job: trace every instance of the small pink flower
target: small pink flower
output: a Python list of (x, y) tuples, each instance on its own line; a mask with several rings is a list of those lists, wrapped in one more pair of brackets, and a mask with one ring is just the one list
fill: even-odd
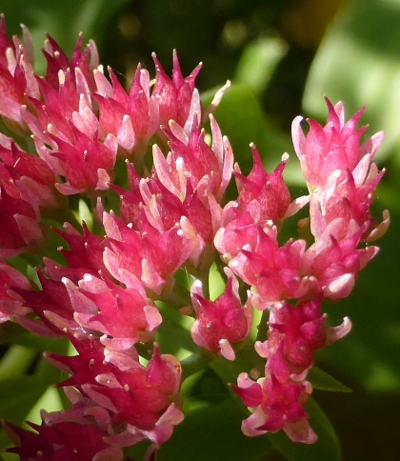
[(351, 323), (348, 318), (344, 319), (342, 324), (337, 327), (329, 327), (324, 325), (327, 318), (327, 314), (321, 314), (321, 303), (322, 297), (300, 302), (295, 306), (285, 303), (275, 306), (271, 310), (269, 320), (269, 330), (268, 339), (264, 342), (256, 341), (255, 348), (259, 355), (268, 360), (267, 365), (268, 369), (279, 381), (284, 382), (290, 380), (299, 382), (304, 380), (313, 365), (314, 351), (333, 343), (349, 332), (351, 328)]
[(306, 381), (301, 383), (287, 382), (282, 383), (277, 380), (273, 374), (269, 374), (266, 369), (266, 378), (260, 378), (256, 383), (250, 379), (247, 373), (241, 373), (238, 378), (238, 382), (237, 386), (232, 386), (235, 391), (242, 399), (245, 405), (252, 411), (252, 415), (242, 422), (242, 430), (245, 435), (252, 436), (256, 436), (264, 434), (268, 432), (276, 432), (283, 429), (291, 440), (308, 444), (316, 443), (317, 437), (311, 428), (308, 422), (308, 416), (304, 410), (303, 406), (307, 400), (312, 391), (312, 387), (310, 383)]
[[(73, 386), (81, 390), (82, 385), (96, 382), (96, 376), (112, 372), (118, 369), (118, 365), (114, 365), (106, 355), (106, 350), (99, 340), (92, 335), (88, 335), (84, 329), (72, 334), (68, 334), (69, 338), (79, 354), (72, 356), (63, 356), (52, 353), (45, 353), (46, 359), (58, 368), (72, 376), (57, 385), (58, 387)], [(130, 366), (135, 366), (137, 359), (137, 354), (134, 352), (134, 356), (128, 358)], [(124, 366), (127, 358), (122, 363)]]
[(23, 305), (30, 311), (35, 313), (35, 319), (30, 316), (18, 316), (16, 320), (25, 328), (33, 333), (43, 336), (54, 337), (65, 336), (68, 329), (72, 331), (78, 329), (79, 325), (74, 321), (73, 316), (74, 312), (66, 289), (63, 283), (53, 280), (47, 278), (38, 271), (38, 276), (42, 287), (41, 291), (30, 290), (27, 288), (15, 290), (23, 301)]
[(113, 424), (124, 423), (137, 429), (150, 432), (156, 430), (157, 423), (176, 397), (180, 386), (180, 365), (176, 358), (168, 355), (160, 355), (156, 346), (154, 354), (146, 369), (139, 364), (135, 368), (125, 372), (114, 371), (115, 382), (110, 375), (98, 375), (96, 380), (99, 384), (83, 386), (84, 391), (91, 399), (100, 404), (104, 397), (108, 402), (107, 406), (113, 415)]
[(83, 278), (85, 274), (110, 276), (103, 261), (103, 254), (107, 244), (107, 240), (90, 232), (85, 223), (83, 223), (83, 235), (78, 232), (72, 225), (65, 223), (63, 231), (57, 228), (53, 230), (62, 237), (69, 245), (69, 250), (59, 248), (67, 263), (67, 267), (61, 267), (53, 261), (44, 257), (46, 272), (52, 279), (60, 281), (64, 276), (76, 283)]
[(356, 232), (348, 237), (341, 240), (337, 240), (337, 234), (341, 235), (343, 228), (343, 219), (337, 219), (329, 224), (320, 238), (320, 239), (307, 249), (304, 260), (304, 269), (311, 275), (317, 279), (321, 290), (325, 296), (334, 300), (343, 298), (348, 296), (353, 289), (356, 277), (358, 274), (377, 253), (379, 249), (375, 246), (370, 246), (363, 248), (357, 248), (361, 238), (361, 231)]
[(65, 371), (74, 374), (71, 378), (61, 384), (61, 386), (74, 385), (96, 404), (109, 412), (111, 416), (111, 423), (124, 430), (119, 435), (112, 439), (115, 443), (128, 439), (130, 445), (146, 438), (159, 445), (168, 439), (172, 434), (173, 426), (180, 423), (183, 418), (183, 413), (176, 407), (181, 404), (178, 395), (181, 377), (181, 368), (179, 362), (175, 357), (165, 354), (160, 354), (157, 345), (154, 346), (153, 356), (146, 367), (142, 366), (128, 351), (121, 353), (107, 352), (97, 339), (80, 335), (71, 338), (80, 355), (72, 357), (65, 357), (54, 354), (47, 354), (47, 358), (58, 367)]
[(228, 280), (226, 288), (223, 294), (213, 302), (208, 300), (203, 297), (202, 286), (199, 281), (195, 281), (192, 286), (191, 293), (192, 303), (196, 313), (196, 319), (191, 328), (191, 332), (194, 342), (201, 347), (215, 352), (229, 360), (235, 360), (235, 352), (233, 348), (235, 344), (243, 342), (248, 336), (250, 331), (252, 320), (252, 310), (247, 306), (243, 306), (239, 297), (238, 290), (238, 281), (231, 276)]
[(229, 266), (233, 272), (248, 284), (254, 286), (262, 301), (260, 308), (264, 309), (270, 305), (283, 299), (298, 299), (316, 292), (317, 286), (315, 277), (311, 277), (303, 271), (306, 242), (302, 240), (290, 240), (280, 248), (277, 240), (276, 229), (272, 228), (271, 232), (266, 232), (257, 225), (258, 237), (254, 247), (244, 245), (233, 259), (229, 259)]
[(189, 182), (185, 183), (184, 197), (182, 200), (162, 184), (154, 174), (151, 178), (140, 179), (133, 170), (133, 166), (128, 163), (131, 178), (129, 191), (113, 186), (120, 195), (120, 203), (121, 217), (123, 221), (137, 231), (144, 231), (149, 224), (161, 233), (172, 230), (174, 228), (179, 228), (190, 246), (190, 262), (196, 267), (209, 267), (209, 261), (214, 253), (212, 242), (216, 231), (219, 227), (221, 208), (212, 194), (205, 194), (199, 189), (193, 189)]
[[(244, 247), (248, 250), (254, 250), (258, 245), (260, 233), (259, 225), (256, 224), (257, 220), (252, 212), (258, 216), (259, 208), (255, 209), (250, 205), (246, 211), (239, 211), (237, 202), (229, 202), (224, 208), (221, 220), (222, 225), (216, 233), (214, 240), (214, 244), (216, 248), (222, 256), (223, 260), (227, 263), (239, 253)], [(268, 224), (262, 228), (267, 228), (268, 232), (275, 233), (278, 231), (274, 225), (272, 228)]]
[(4, 136), (0, 141), (0, 182), (10, 196), (16, 198), (20, 198), (30, 203), (35, 209), (39, 216), (39, 207), (58, 207), (59, 205), (56, 192), (54, 186), (56, 179), (55, 175), (43, 160), (33, 155), (28, 154), (20, 150), (16, 144)]
[(257, 203), (260, 209), (258, 219), (262, 221), (270, 220), (274, 223), (279, 223), (285, 216), (291, 201), (290, 193), (283, 179), (282, 174), (287, 162), (286, 158), (280, 163), (273, 173), (269, 174), (264, 169), (258, 152), (254, 144), (250, 145), (253, 152), (253, 168), (247, 177), (243, 176), (237, 163), (235, 173), (237, 188), (239, 193), (237, 201), (238, 205), (238, 210), (243, 211), (253, 202)]
[(343, 219), (342, 233), (340, 238), (344, 238), (348, 235), (359, 230), (362, 232), (362, 241), (370, 241), (374, 240), (385, 233), (388, 227), (390, 219), (387, 211), (384, 212), (384, 220), (379, 225), (370, 213), (370, 208), (373, 202), (376, 188), (383, 175), (383, 171), (379, 172), (374, 164), (372, 164), (368, 176), (362, 182), (357, 184), (354, 177), (349, 170), (341, 183), (336, 183), (334, 190), (329, 189), (325, 192), (321, 193), (318, 200), (315, 196), (312, 197), (310, 207), (310, 214), (311, 230), (316, 239), (320, 239), (329, 223), (339, 218)]
[[(207, 194), (213, 194), (217, 200), (221, 201), (232, 174), (233, 160), (233, 153), (228, 140), (222, 137), (220, 130), (215, 120), (211, 116), (211, 123), (213, 142), (211, 148), (205, 141), (205, 131), (200, 129), (197, 123), (193, 125), (190, 132), (186, 133), (180, 125), (173, 121), (168, 124), (171, 130), (167, 131), (171, 151), (165, 162), (157, 149), (154, 153), (154, 167), (160, 181), (175, 194), (175, 189), (184, 189), (184, 183), (189, 182), (193, 189), (198, 189)], [(170, 164), (171, 171), (168, 175), (166, 164)]]
[(142, 68), (139, 64), (128, 94), (124, 90), (114, 73), (109, 69), (112, 84), (105, 78), (101, 68), (95, 69), (94, 73), (98, 94), (93, 95), (99, 103), (99, 124), (101, 137), (105, 137), (111, 132), (116, 138), (120, 148), (119, 155), (137, 158), (142, 157), (146, 151), (147, 143), (157, 130), (159, 126), (157, 101), (150, 97), (150, 77), (148, 71)]
[(173, 275), (188, 259), (191, 249), (191, 243), (184, 236), (179, 226), (175, 226), (162, 233), (147, 223), (140, 231), (134, 230), (131, 224), (126, 225), (118, 218), (114, 214), (104, 213), (103, 221), (107, 234), (108, 239), (107, 246), (104, 252), (104, 262), (110, 274), (118, 280), (123, 281), (125, 272), (134, 276), (142, 282), (152, 295), (159, 295), (163, 290), (168, 292), (174, 283)]
[(334, 106), (326, 99), (329, 111), (328, 123), (323, 127), (313, 120), (308, 120), (311, 129), (305, 137), (301, 128), (302, 117), (298, 116), (294, 120), (292, 126), (292, 137), (296, 153), (301, 163), (303, 173), (309, 186), (323, 189), (331, 175), (336, 171), (340, 171), (340, 178), (343, 178), (347, 170), (354, 171), (359, 163), (365, 155), (370, 155), (371, 161), (383, 139), (383, 133), (379, 132), (366, 141), (364, 145), (360, 147), (360, 139), (366, 128), (357, 129), (356, 126), (365, 108), (359, 111), (349, 121), (345, 123), (343, 103), (339, 102)]
[(45, 79), (53, 88), (58, 89), (60, 85), (60, 71), (65, 72), (69, 69), (79, 72), (84, 78), (77, 81), (77, 92), (80, 93), (84, 90), (87, 91), (87, 85), (93, 93), (95, 86), (92, 71), (99, 66), (99, 59), (96, 45), (94, 41), (90, 40), (88, 45), (82, 53), (83, 36), (82, 32), (78, 37), (71, 59), (69, 59), (61, 48), (52, 37), (48, 34), (43, 52), (47, 61), (47, 71)]
[(63, 174), (68, 182), (62, 183), (57, 183), (56, 187), (63, 195), (69, 195), (82, 192), (103, 191), (108, 189), (111, 183), (111, 177), (116, 157), (116, 148), (115, 143), (103, 143), (96, 139), (91, 139), (73, 127), (72, 128), (74, 135), (74, 143), (64, 142), (62, 139), (55, 136), (51, 136), (57, 145), (57, 149), (50, 154), (58, 160)]
[(326, 345), (327, 337), (325, 329), (323, 325), (326, 319), (326, 315), (321, 315), (320, 308), (321, 300), (317, 301), (307, 301), (294, 306), (287, 304), (274, 307), (271, 311), (269, 321), (269, 331), (268, 340), (264, 343), (256, 342), (255, 346), (258, 353), (263, 357), (268, 359), (268, 367), (275, 375), (279, 379), (280, 375), (285, 382), (290, 378), (294, 380), (297, 374), (302, 376), (304, 371), (308, 371), (312, 367), (314, 351)]
[[(76, 287), (71, 284), (64, 279), (70, 296), (72, 305), (75, 310), (74, 318), (81, 325), (91, 331), (97, 331), (107, 336), (102, 336), (102, 343), (111, 349), (122, 350), (129, 349), (139, 341), (145, 343), (153, 338), (157, 328), (162, 323), (162, 317), (155, 305), (147, 297), (144, 289), (139, 282), (136, 288), (128, 287), (123, 289), (118, 286), (95, 277), (86, 273), (79, 283), (79, 297)], [(86, 297), (89, 310), (81, 309)], [(91, 311), (94, 303), (98, 311), (94, 316)]]
[(390, 221), (388, 211), (384, 212), (383, 222), (379, 224), (371, 217), (369, 210), (374, 197), (375, 190), (384, 173), (379, 171), (373, 159), (383, 139), (383, 132), (377, 133), (360, 146), (360, 139), (366, 128), (357, 129), (356, 126), (364, 110), (363, 108), (349, 121), (345, 123), (343, 103), (339, 102), (335, 107), (326, 99), (329, 111), (328, 123), (323, 127), (313, 120), (308, 121), (310, 128), (306, 137), (301, 128), (302, 117), (295, 117), (292, 126), (292, 137), (296, 153), (300, 160), (303, 173), (312, 196), (311, 200), (310, 221), (311, 231), (317, 240), (330, 222), (337, 218), (343, 218), (343, 235), (361, 229), (365, 241), (373, 240), (384, 234), (388, 227)]
[(169, 124), (171, 130), (167, 131), (171, 150), (166, 158), (156, 145), (153, 149), (153, 169), (159, 180), (167, 189), (183, 202), (186, 196), (187, 183), (191, 184), (191, 189), (199, 191), (199, 197), (204, 195), (205, 201), (207, 195), (212, 194), (217, 200), (221, 201), (232, 174), (233, 154), (229, 141), (222, 137), (220, 130), (215, 120), (211, 116), (211, 123), (213, 139), (212, 148), (205, 143), (205, 131), (200, 129), (196, 123), (187, 134), (182, 127), (172, 120)]
[(159, 118), (159, 125), (168, 126), (169, 120), (174, 120), (180, 125), (184, 126), (189, 116), (190, 108), (195, 87), (195, 80), (201, 69), (202, 65), (201, 63), (195, 68), (189, 76), (184, 78), (181, 71), (177, 53), (174, 49), (173, 56), (173, 61), (172, 80), (168, 77), (157, 58), (155, 53), (152, 54), (156, 69), (156, 82), (151, 97), (158, 104)]

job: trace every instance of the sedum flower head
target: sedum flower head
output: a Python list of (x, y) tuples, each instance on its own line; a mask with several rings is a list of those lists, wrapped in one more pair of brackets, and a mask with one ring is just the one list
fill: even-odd
[[(212, 115), (230, 83), (219, 89), (209, 107), (204, 110), (195, 83), (201, 64), (186, 78), (182, 74), (177, 54), (174, 50), (172, 76), (168, 76), (154, 54), (155, 78), (140, 63), (127, 91), (110, 68), (105, 72), (92, 41), (84, 48), (81, 34), (70, 59), (50, 35), (43, 49), (48, 65), (46, 75), (39, 78), (33, 71), (33, 53), (29, 33), (23, 26), (23, 39), (6, 35), (4, 16), (0, 20), (0, 116), (10, 132), (28, 139), (32, 152), (25, 152), (13, 138), (0, 134), (0, 322), (15, 321), (32, 333), (52, 338), (67, 337), (78, 353), (72, 357), (45, 352), (46, 359), (69, 376), (60, 384), (72, 405), (66, 410), (42, 415), (42, 425), (31, 425), (32, 433), (5, 422), (5, 428), (15, 444), (13, 451), (23, 460), (127, 461), (126, 449), (145, 440), (150, 444), (145, 459), (155, 459), (158, 448), (172, 436), (175, 426), (183, 421), (181, 379), (191, 372), (190, 362), (203, 352), (241, 363), (249, 357), (256, 366), (250, 373), (241, 372), (233, 388), (251, 413), (242, 423), (243, 434), (256, 436), (283, 430), (292, 441), (310, 444), (317, 440), (304, 407), (313, 390), (307, 376), (314, 363), (315, 352), (348, 334), (352, 325), (348, 316), (336, 327), (328, 326), (325, 301), (337, 301), (351, 294), (359, 272), (376, 256), (378, 247), (365, 245), (384, 234), (391, 218), (386, 210), (379, 224), (369, 211), (383, 173), (372, 160), (384, 136), (380, 132), (360, 144), (365, 128), (356, 128), (363, 109), (346, 122), (342, 103), (328, 104), (329, 116), (324, 126), (310, 119), (307, 135), (302, 132), (302, 117), (296, 117), (292, 126), (293, 143), (308, 189), (308, 195), (292, 199), (282, 174), (289, 157), (285, 154), (273, 173), (266, 173), (256, 147), (252, 144), (253, 168), (246, 177), (235, 162), (232, 147)], [(184, 363), (158, 349), (170, 319), (168, 308), (193, 317), (190, 331), (196, 352)], [(210, 301), (207, 284), (211, 264), (216, 260), (227, 276), (226, 288), (216, 300)], [(12, 266), (15, 256), (37, 258), (37, 287)], [(298, 220), (299, 236), (284, 241), (281, 231), (284, 222), (308, 205), (309, 217)], [(67, 206), (78, 201), (93, 213), (81, 231)], [(57, 223), (55, 233), (65, 241), (56, 258), (50, 247), (48, 218)], [(256, 338), (251, 337), (253, 309), (263, 311)], [(238, 197), (226, 203), (226, 191), (234, 175)], [(120, 173), (125, 160), (127, 179)], [(246, 304), (240, 300), (247, 288)]]

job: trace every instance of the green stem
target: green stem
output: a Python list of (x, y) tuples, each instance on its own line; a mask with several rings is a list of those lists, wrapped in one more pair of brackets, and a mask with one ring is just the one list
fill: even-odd
[(194, 353), (190, 356), (184, 360), (183, 360), (181, 364), (182, 368), (182, 381), (193, 374), (205, 368), (210, 362), (212, 358), (205, 355), (202, 351), (199, 351)]
[(202, 283), (204, 297), (207, 299), (210, 299), (209, 280), (209, 269), (208, 269), (204, 271), (203, 271), (196, 276)]
[(264, 310), (260, 322), (258, 326), (258, 333), (256, 339), (256, 341), (265, 341), (268, 337), (268, 326), (269, 310)]
[(189, 290), (180, 284), (179, 283), (175, 283), (173, 290), (169, 293), (161, 298), (159, 300), (163, 302), (176, 309), (179, 309), (186, 306), (191, 306), (191, 301), (190, 294)]

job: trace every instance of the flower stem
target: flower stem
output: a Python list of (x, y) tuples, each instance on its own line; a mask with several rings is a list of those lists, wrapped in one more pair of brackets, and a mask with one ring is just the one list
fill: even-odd
[(256, 341), (264, 341), (267, 339), (268, 335), (268, 328), (269, 310), (264, 310), (260, 322), (257, 328), (258, 328), (258, 332), (257, 334)]
[(194, 353), (190, 356), (181, 362), (182, 370), (182, 381), (193, 374), (203, 369), (208, 365), (212, 358), (206, 355), (200, 350)]

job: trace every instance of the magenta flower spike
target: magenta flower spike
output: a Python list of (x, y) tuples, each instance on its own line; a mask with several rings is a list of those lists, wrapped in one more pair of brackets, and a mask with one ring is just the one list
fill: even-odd
[[(47, 71), (43, 77), (33, 71), (33, 51), (29, 31), (22, 25), (23, 39), (7, 36), (4, 17), (0, 17), (0, 115), (8, 133), (0, 135), (0, 325), (6, 332), (11, 321), (35, 335), (69, 342), (76, 355), (44, 353), (46, 360), (67, 375), (58, 385), (71, 402), (67, 409), (41, 414), (42, 425), (29, 423), (30, 431), (7, 422), (3, 426), (15, 445), (9, 451), (24, 461), (132, 461), (130, 449), (146, 451), (143, 461), (153, 461), (178, 424), (184, 424), (184, 412), (207, 411), (208, 401), (191, 405), (206, 366), (221, 384), (231, 377), (237, 384), (227, 383), (226, 402), (234, 401), (229, 393), (230, 385), (250, 412), (242, 423), (242, 433), (251, 437), (284, 431), (292, 442), (314, 444), (318, 438), (305, 406), (317, 384), (312, 374), (317, 351), (337, 341), (352, 331), (351, 311), (338, 326), (330, 326), (328, 305), (350, 296), (359, 274), (380, 250), (368, 243), (385, 234), (391, 220), (386, 210), (379, 224), (370, 211), (377, 187), (384, 174), (373, 161), (384, 134), (380, 132), (360, 144), (366, 128), (356, 128), (364, 108), (346, 122), (341, 101), (334, 106), (327, 99), (328, 119), (325, 126), (308, 119), (309, 131), (304, 134), (300, 115), (292, 123), (293, 143), (309, 193), (293, 198), (283, 176), (289, 157), (285, 152), (273, 172), (265, 172), (262, 157), (252, 142), (253, 166), (247, 177), (235, 161), (231, 144), (212, 115), (231, 82), (219, 89), (207, 110), (203, 110), (196, 82), (202, 63), (184, 78), (176, 51), (173, 55), (172, 77), (167, 75), (154, 53), (155, 75), (139, 64), (127, 91), (110, 67), (106, 77), (93, 40), (85, 48), (81, 33), (70, 58), (50, 35), (44, 45)], [(291, 223), (302, 208), (298, 235), (285, 239)], [(221, 295), (214, 299), (212, 274), (220, 271)], [(232, 195), (232, 175), (236, 182), (237, 196)], [(61, 237), (65, 243), (56, 249), (55, 241)]]

